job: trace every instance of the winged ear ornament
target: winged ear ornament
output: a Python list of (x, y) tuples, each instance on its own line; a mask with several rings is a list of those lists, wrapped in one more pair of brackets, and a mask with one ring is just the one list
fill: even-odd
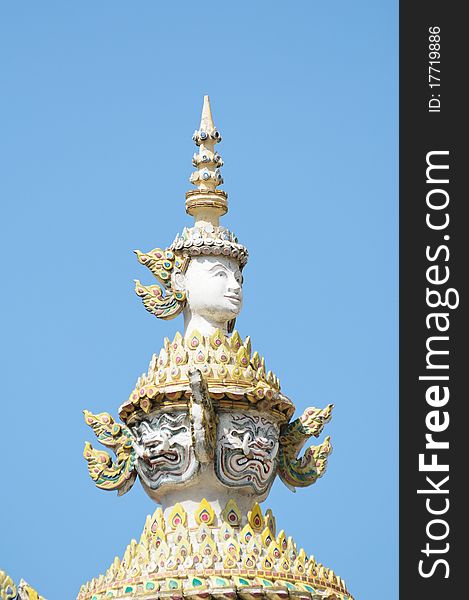
[(107, 452), (94, 449), (90, 443), (86, 442), (83, 454), (88, 463), (88, 471), (96, 486), (103, 490), (118, 490), (118, 495), (122, 495), (131, 489), (135, 481), (137, 474), (134, 466), (136, 457), (132, 442), (131, 434), (127, 427), (114, 422), (112, 416), (107, 413), (100, 413), (95, 415), (85, 409), (84, 414), (85, 422), (92, 428), (98, 439), (102, 444), (112, 449), (117, 456), (114, 462)]
[(185, 292), (173, 289), (171, 283), (171, 275), (174, 270), (183, 270), (187, 267), (188, 259), (177, 255), (169, 249), (164, 250), (160, 248), (156, 248), (148, 253), (143, 253), (136, 249), (135, 252), (140, 263), (148, 268), (159, 282), (163, 285), (163, 289), (158, 285), (144, 286), (139, 280), (135, 280), (135, 292), (141, 299), (147, 311), (159, 318), (167, 320), (174, 318), (182, 311), (185, 301)]
[(301, 457), (298, 456), (307, 440), (312, 436), (318, 437), (322, 431), (325, 424), (331, 420), (333, 405), (329, 404), (325, 409), (318, 409), (313, 407), (306, 409), (302, 416), (289, 424), (284, 426), (281, 431), (280, 437), (278, 475), (288, 488), (295, 492), (297, 487), (306, 487), (313, 484), (325, 473), (328, 457), (332, 451), (332, 447), (329, 436), (318, 446), (310, 446)]

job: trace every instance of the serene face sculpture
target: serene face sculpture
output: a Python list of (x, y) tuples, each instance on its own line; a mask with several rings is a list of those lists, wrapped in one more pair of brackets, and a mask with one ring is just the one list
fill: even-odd
[(177, 484), (186, 482), (196, 473), (198, 466), (192, 443), (189, 417), (187, 412), (169, 412), (152, 415), (131, 428), (134, 436), (134, 446), (137, 456), (136, 469), (144, 485), (151, 490), (157, 490), (161, 485), (169, 483)]
[(231, 487), (247, 487), (260, 496), (267, 493), (275, 477), (279, 442), (279, 426), (270, 416), (247, 411), (246, 412), (224, 413), (220, 414), (217, 435), (216, 464), (216, 475), (222, 483)]
[(184, 310), (185, 326), (186, 331), (198, 330), (205, 335), (211, 334), (216, 328), (220, 328), (223, 332), (227, 332), (228, 324), (238, 316), (242, 307), (242, 276), (239, 264), (236, 260), (222, 256), (203, 256), (192, 258), (185, 273), (178, 272), (173, 275), (173, 288), (185, 292), (186, 302)]

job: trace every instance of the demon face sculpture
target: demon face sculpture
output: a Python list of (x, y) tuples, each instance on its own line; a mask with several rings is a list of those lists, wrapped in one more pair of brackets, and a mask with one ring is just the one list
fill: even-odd
[(133, 444), (137, 457), (135, 465), (142, 482), (149, 490), (156, 490), (162, 485), (171, 483), (175, 484), (187, 482), (197, 471), (199, 464), (195, 456), (191, 435), (191, 427), (187, 411), (183, 412), (167, 412), (151, 415), (131, 428), (134, 437)]
[(267, 414), (247, 412), (220, 413), (217, 435), (215, 470), (218, 478), (224, 485), (237, 488), (251, 488), (251, 491), (259, 496), (263, 496), (268, 493), (276, 474), (279, 443), (279, 427), (274, 418)]

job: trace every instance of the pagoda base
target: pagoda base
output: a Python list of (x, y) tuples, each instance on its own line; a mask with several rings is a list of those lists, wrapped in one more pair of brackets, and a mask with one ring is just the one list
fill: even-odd
[(116, 558), (106, 573), (81, 586), (77, 600), (127, 600), (133, 598), (156, 600), (161, 598), (204, 600), (211, 598), (217, 600), (256, 600), (264, 597), (273, 600), (299, 599), (310, 600), (353, 600), (342, 578), (297, 547), (291, 537), (287, 538), (283, 530), (276, 534), (275, 519), (270, 509), (263, 514), (257, 502), (243, 519), (232, 499), (221, 515), (216, 515), (208, 501), (202, 501), (194, 516), (197, 527), (187, 527), (188, 515), (179, 504), (166, 517), (159, 507), (152, 516), (148, 516), (139, 543), (132, 539), (122, 559)]

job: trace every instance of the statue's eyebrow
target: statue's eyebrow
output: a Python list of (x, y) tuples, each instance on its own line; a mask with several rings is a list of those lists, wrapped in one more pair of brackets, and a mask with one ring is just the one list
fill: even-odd
[(215, 263), (209, 270), (210, 272), (216, 269), (221, 267), (222, 268), (226, 271), (228, 271), (228, 269), (221, 263)]
[(184, 421), (184, 416), (186, 416), (182, 413), (177, 415), (173, 417), (173, 416), (167, 413), (163, 413), (160, 418), (158, 422), (159, 425), (168, 424), (172, 426), (177, 426)]
[[(211, 272), (218, 268), (222, 268), (225, 272), (229, 273), (230, 271), (226, 266), (221, 263), (217, 263), (211, 267), (208, 272)], [(242, 277), (241, 273), (239, 270), (235, 272), (235, 274), (239, 273), (241, 276)]]

